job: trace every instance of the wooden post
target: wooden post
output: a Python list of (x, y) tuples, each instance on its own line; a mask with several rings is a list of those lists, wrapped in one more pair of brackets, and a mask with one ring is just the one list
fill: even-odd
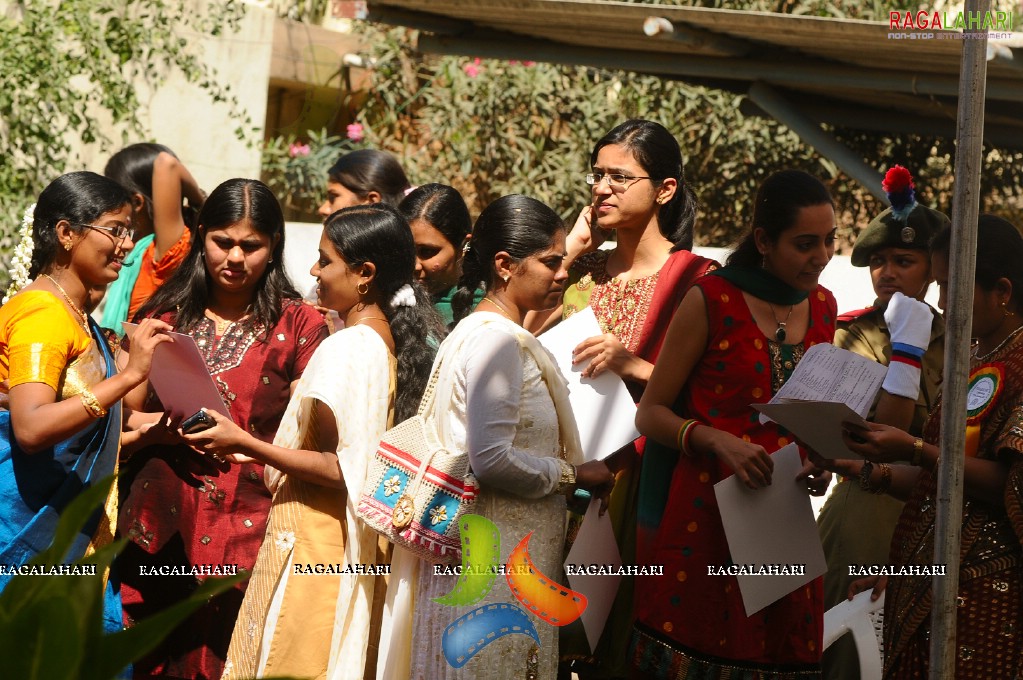
[[(963, 494), (963, 474), (973, 295), (975, 282), (977, 231), (987, 64), (986, 60), (987, 30), (964, 31), (959, 89), (956, 157), (949, 270), (950, 276), (947, 293), (945, 350), (941, 424), (941, 450), (937, 474), (936, 515), (934, 533), (934, 563), (946, 565), (946, 575), (933, 577), (932, 595), (929, 680), (947, 680), (954, 677), (958, 648), (956, 641), (956, 601), (959, 577)], [(990, 0), (966, 0), (966, 16), (982, 16), (990, 9)], [(886, 623), (898, 625), (897, 620)]]

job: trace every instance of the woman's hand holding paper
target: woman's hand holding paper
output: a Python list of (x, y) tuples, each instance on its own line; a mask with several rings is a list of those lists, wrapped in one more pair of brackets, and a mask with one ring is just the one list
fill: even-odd
[(900, 429), (891, 426), (868, 422), (866, 428), (850, 423), (844, 423), (842, 435), (844, 444), (852, 451), (875, 463), (892, 463), (911, 460), (915, 438), (910, 434)]

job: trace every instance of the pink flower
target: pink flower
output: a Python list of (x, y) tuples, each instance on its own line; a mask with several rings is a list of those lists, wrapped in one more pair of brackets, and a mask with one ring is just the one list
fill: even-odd
[(347, 125), (346, 130), (347, 138), (354, 142), (361, 142), (364, 138), (364, 127), (358, 122)]
[(300, 156), (308, 156), (310, 152), (310, 146), (307, 144), (302, 144), (297, 142), (291, 144), (289, 147), (289, 156), (293, 158)]
[(536, 61), (534, 61), (527, 60), (522, 62), (523, 65), (527, 67), (531, 67), (536, 65)]
[(463, 66), (463, 71), (471, 78), (476, 78), (481, 70), (480, 68), (481, 60), (480, 58), (475, 58), (472, 63)]

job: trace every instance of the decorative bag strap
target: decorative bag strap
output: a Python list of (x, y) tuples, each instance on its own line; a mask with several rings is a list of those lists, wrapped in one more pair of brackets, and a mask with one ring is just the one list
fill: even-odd
[[(406, 491), (413, 499), (417, 498), (420, 489), (423, 484), (427, 468), (430, 466), (436, 454), (442, 451), (447, 451), (442, 442), (440, 446), (430, 446), (430, 451), (422, 457), (412, 485)], [(423, 423), (425, 429), (430, 426), (429, 421)]]
[(441, 365), (439, 361), (434, 363), (430, 379), (426, 387), (417, 412), (419, 416), (427, 417), (432, 412), (435, 402), (435, 393), (440, 373)]

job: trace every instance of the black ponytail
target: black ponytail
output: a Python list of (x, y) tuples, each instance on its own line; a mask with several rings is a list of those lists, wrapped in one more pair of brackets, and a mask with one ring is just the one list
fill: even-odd
[[(415, 246), (409, 226), (396, 209), (386, 204), (378, 203), (341, 209), (330, 216), (323, 227), (328, 238), (349, 267), (357, 267), (368, 262), (374, 263), (376, 273), (372, 285), (377, 293), (379, 306), (387, 318), (394, 341), (397, 360), (397, 385), (395, 409), (395, 420), (404, 420), (415, 414), (428, 381), (437, 346), (446, 333), (442, 320), (433, 307), (428, 293), (415, 279)], [(416, 305), (391, 305), (395, 292), (407, 285), (411, 287)]]
[(538, 200), (521, 195), (514, 194), (499, 198), (486, 207), (475, 223), (469, 243), (469, 251), (463, 259), (462, 275), (452, 301), (453, 317), (456, 323), (469, 313), (475, 292), (480, 289), (490, 291), (496, 284), (495, 255), (503, 251), (508, 253), (516, 262), (551, 247), (554, 235), (565, 227), (560, 217), (550, 208)]

